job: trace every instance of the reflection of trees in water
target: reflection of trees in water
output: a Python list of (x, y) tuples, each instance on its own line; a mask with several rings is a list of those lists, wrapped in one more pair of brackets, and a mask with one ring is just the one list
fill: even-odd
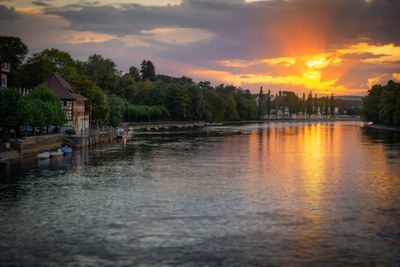
[(387, 158), (390, 159), (396, 159), (400, 158), (400, 132), (390, 131), (386, 130), (368, 129), (363, 129), (363, 134), (365, 139), (366, 138), (374, 143), (382, 143), (384, 146), (384, 150)]
[(387, 130), (369, 129), (363, 129), (362, 131), (364, 135), (365, 136), (369, 138), (372, 142), (375, 142), (387, 144), (400, 144), (400, 132), (391, 131)]

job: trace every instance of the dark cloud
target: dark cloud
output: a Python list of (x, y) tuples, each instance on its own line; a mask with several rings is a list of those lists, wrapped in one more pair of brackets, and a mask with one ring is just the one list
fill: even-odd
[(13, 7), (9, 8), (5, 6), (1, 5), (0, 6), (0, 20), (13, 20), (18, 18), (18, 15), (16, 13), (14, 8)]
[[(313, 36), (308, 39), (323, 39), (325, 48), (334, 48), (361, 38), (366, 39), (373, 43), (400, 43), (400, 32), (397, 28), (400, 16), (400, 0), (378, 0), (368, 3), (364, 0), (297, 0), (287, 1), (277, 0), (261, 2), (246, 3), (241, 0), (230, 1), (216, 0), (185, 0), (178, 6), (144, 6), (136, 4), (126, 4), (118, 6), (81, 4), (59, 8), (46, 8), (45, 12), (63, 17), (71, 23), (70, 29), (82, 30), (121, 35), (138, 34), (143, 30), (165, 27), (199, 28), (215, 33), (216, 38), (213, 43), (202, 43), (200, 47), (194, 44), (179, 51), (176, 56), (183, 57), (185, 53), (192, 54), (194, 49), (199, 56), (209, 53), (219, 55), (223, 54), (231, 58), (236, 54), (237, 58), (248, 58), (278, 56), (285, 53), (280, 39), (288, 39), (289, 44), (296, 48), (297, 42), (300, 49), (303, 36), (303, 30), (309, 31)], [(310, 43), (304, 46), (310, 47)]]
[[(274, 0), (246, 3), (242, 0), (183, 0), (180, 5), (148, 6), (137, 4), (125, 4), (113, 5), (98, 1), (87, 0), (61, 7), (51, 5), (51, 0), (30, 0), (42, 10), (44, 14), (21, 12), (0, 5), (0, 18), (3, 31), (8, 34), (15, 34), (25, 38), (34, 51), (53, 46), (68, 51), (76, 57), (83, 59), (93, 53), (98, 53), (114, 59), (122, 69), (127, 70), (130, 65), (139, 63), (144, 58), (153, 59), (161, 73), (180, 75), (192, 69), (216, 70), (215, 79), (219, 79), (218, 71), (227, 72), (242, 79), (251, 77), (244, 74), (261, 75), (270, 75), (274, 77), (297, 75), (301, 80), (305, 66), (295, 66), (289, 67), (279, 65), (253, 64), (244, 68), (227, 67), (217, 61), (238, 59), (250, 62), (260, 62), (262, 58), (294, 57), (298, 59), (305, 55), (334, 54), (341, 49), (351, 47), (355, 44), (362, 42), (377, 46), (392, 43), (400, 46), (400, 32), (397, 28), (400, 16), (400, 0)], [(331, 75), (321, 76), (327, 80), (338, 79), (337, 84), (343, 84), (347, 87), (360, 88), (357, 84), (366, 83), (366, 79), (382, 72), (393, 73), (398, 65), (392, 60), (391, 64), (381, 63), (363, 65), (366, 60), (379, 59), (383, 56), (367, 50), (342, 54), (342, 64), (336, 64)], [(92, 36), (94, 41), (84, 41), (78, 43), (80, 34)], [(157, 28), (182, 28), (174, 32), (153, 30)], [(341, 74), (342, 65), (346, 65), (346, 74)], [(24, 18), (13, 21), (18, 16)], [(388, 65), (387, 69), (383, 68), (382, 64)]]
[(37, 6), (44, 7), (48, 7), (53, 6), (49, 3), (48, 2), (50, 1), (32, 1), (32, 4)]

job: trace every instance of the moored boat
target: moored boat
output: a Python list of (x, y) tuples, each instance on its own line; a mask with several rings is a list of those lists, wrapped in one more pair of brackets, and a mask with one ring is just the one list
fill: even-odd
[(65, 146), (58, 149), (62, 151), (60, 152), (67, 153), (71, 153), (72, 152), (72, 148), (68, 146)]
[(46, 159), (50, 158), (51, 154), (50, 153), (46, 151), (46, 152), (41, 153), (37, 155), (37, 158), (40, 159)]

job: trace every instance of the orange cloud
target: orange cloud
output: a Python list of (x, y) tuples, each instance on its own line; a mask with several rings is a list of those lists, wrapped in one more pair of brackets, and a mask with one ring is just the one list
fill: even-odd
[[(247, 71), (237, 74), (233, 74), (226, 71), (221, 72), (203, 71), (203, 74), (207, 73), (214, 77), (218, 76), (221, 80), (228, 81), (237, 85), (247, 84), (261, 85), (280, 85), (284, 87), (296, 86), (314, 90), (320, 93), (346, 93), (348, 94), (366, 92), (366, 89), (378, 83), (384, 83), (391, 79), (395, 79), (400, 80), (400, 74), (396, 73), (392, 74), (379, 74), (359, 81), (360, 77), (355, 77), (352, 82), (341, 83), (341, 78), (345, 76), (351, 76), (353, 71), (360, 71), (364, 69), (372, 68), (378, 64), (391, 64), (400, 61), (400, 47), (393, 44), (377, 45), (371, 45), (367, 43), (359, 43), (331, 51), (322, 53), (306, 54), (296, 57), (284, 57), (261, 59), (252, 61), (242, 60), (224, 60), (217, 62), (222, 66), (234, 68), (239, 68)], [(282, 66), (278, 70), (278, 74), (273, 75), (259, 74), (255, 74), (251, 72), (251, 67), (260, 64), (264, 64), (272, 66)], [(363, 55), (363, 58), (349, 58), (348, 55)], [(295, 68), (286, 68), (291, 66)]]

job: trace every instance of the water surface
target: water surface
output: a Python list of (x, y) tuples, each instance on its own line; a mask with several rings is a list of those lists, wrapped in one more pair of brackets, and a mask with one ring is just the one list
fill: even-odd
[(77, 151), (68, 157), (46, 161), (26, 160), (12, 165), (2, 172), (0, 182), (0, 265), (65, 266), (177, 266), (311, 266), (375, 265), (400, 266), (400, 139), (399, 134), (362, 130), (358, 122), (338, 122), (334, 123), (272, 123), (210, 128), (195, 132), (152, 134), (136, 136), (126, 144), (117, 144), (98, 147), (88, 151)]

